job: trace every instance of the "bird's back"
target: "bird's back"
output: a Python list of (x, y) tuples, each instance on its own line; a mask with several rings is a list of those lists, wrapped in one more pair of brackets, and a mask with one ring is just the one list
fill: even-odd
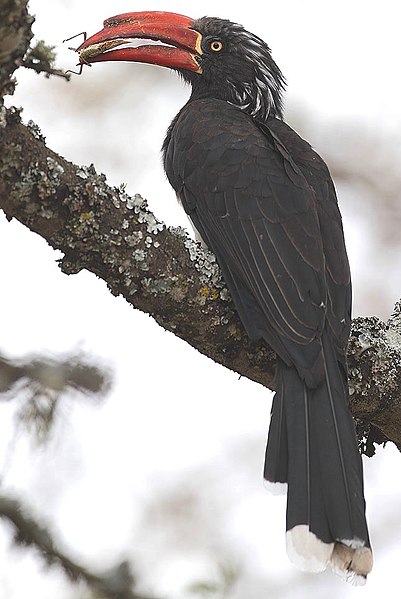
[[(254, 338), (263, 337), (288, 364), (294, 363), (313, 382), (322, 377), (319, 340), (322, 331), (327, 326), (340, 360), (344, 363), (350, 323), (351, 285), (341, 219), (334, 187), (326, 164), (307, 142), (280, 119), (272, 118), (259, 122), (228, 102), (207, 98), (188, 102), (173, 121), (163, 146), (165, 171), (199, 234), (216, 256), (248, 334)], [(268, 266), (264, 272), (259, 272), (264, 263)]]

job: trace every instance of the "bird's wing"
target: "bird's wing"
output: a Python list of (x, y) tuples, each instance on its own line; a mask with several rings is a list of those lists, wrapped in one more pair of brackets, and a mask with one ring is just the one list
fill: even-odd
[(215, 254), (242, 320), (251, 338), (263, 337), (288, 364), (293, 363), (304, 377), (320, 378), (321, 374), (312, 372), (315, 367), (319, 370), (320, 338), (326, 320), (327, 300), (326, 267), (314, 189), (277, 138), (257, 128), (252, 119), (230, 104), (217, 100), (199, 100), (184, 107), (172, 130), (170, 141), (165, 150), (165, 166), (168, 177), (176, 189), (184, 207), (204, 241)]
[(268, 124), (270, 134), (278, 137), (301, 170), (310, 185), (315, 190), (316, 206), (325, 258), (326, 276), (328, 295), (327, 320), (333, 342), (336, 347), (339, 360), (345, 365), (344, 355), (347, 347), (351, 321), (351, 309), (352, 295), (350, 269), (345, 245), (341, 214), (339, 210), (335, 188), (327, 166), (314, 149), (283, 121), (276, 119), (269, 119)]

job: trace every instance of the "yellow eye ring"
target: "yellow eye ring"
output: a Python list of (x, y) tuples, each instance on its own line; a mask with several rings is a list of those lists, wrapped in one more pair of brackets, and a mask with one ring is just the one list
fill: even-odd
[(222, 50), (223, 46), (222, 42), (219, 40), (212, 40), (210, 44), (210, 49), (215, 52), (218, 52)]

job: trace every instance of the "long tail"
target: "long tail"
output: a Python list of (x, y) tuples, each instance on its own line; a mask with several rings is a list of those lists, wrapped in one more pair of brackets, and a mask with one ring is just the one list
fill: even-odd
[(348, 406), (348, 386), (331, 344), (323, 337), (322, 348), (325, 372), (324, 381), (315, 389), (308, 388), (294, 367), (289, 367), (278, 359), (277, 372), (277, 389), (273, 404), (271, 421), (266, 452), (264, 476), (267, 481), (281, 488), (283, 483), (288, 485), (287, 512), (287, 551), (291, 560), (301, 569), (309, 571), (322, 571), (328, 566), (354, 584), (363, 584), (372, 567), (372, 555), (365, 515), (362, 464), (357, 446), (354, 425)]

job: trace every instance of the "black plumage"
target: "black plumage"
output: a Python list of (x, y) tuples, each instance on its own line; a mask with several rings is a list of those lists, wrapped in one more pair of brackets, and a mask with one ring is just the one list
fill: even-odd
[[(192, 83), (193, 94), (169, 128), (163, 147), (166, 173), (192, 223), (208, 247), (214, 252), (248, 335), (253, 339), (263, 338), (277, 353), (276, 394), (273, 405), (264, 474), (267, 481), (288, 483), (287, 531), (302, 524), (329, 547), (327, 557), (305, 556), (305, 568), (320, 570), (328, 563), (360, 583), (370, 567), (370, 545), (366, 522), (361, 460), (357, 447), (353, 422), (347, 406), (348, 397), (346, 351), (351, 319), (351, 282), (342, 224), (334, 186), (327, 167), (318, 154), (281, 119), (281, 90), (284, 82), (266, 44), (237, 25), (215, 19), (203, 18), (193, 24), (203, 35), (205, 55), (201, 60), (202, 74), (182, 73)], [(205, 48), (212, 38), (221, 41), (222, 48), (217, 57)], [(258, 93), (264, 100), (251, 102), (246, 98), (245, 87), (252, 93)], [(337, 558), (345, 546), (346, 550), (345, 567)]]

